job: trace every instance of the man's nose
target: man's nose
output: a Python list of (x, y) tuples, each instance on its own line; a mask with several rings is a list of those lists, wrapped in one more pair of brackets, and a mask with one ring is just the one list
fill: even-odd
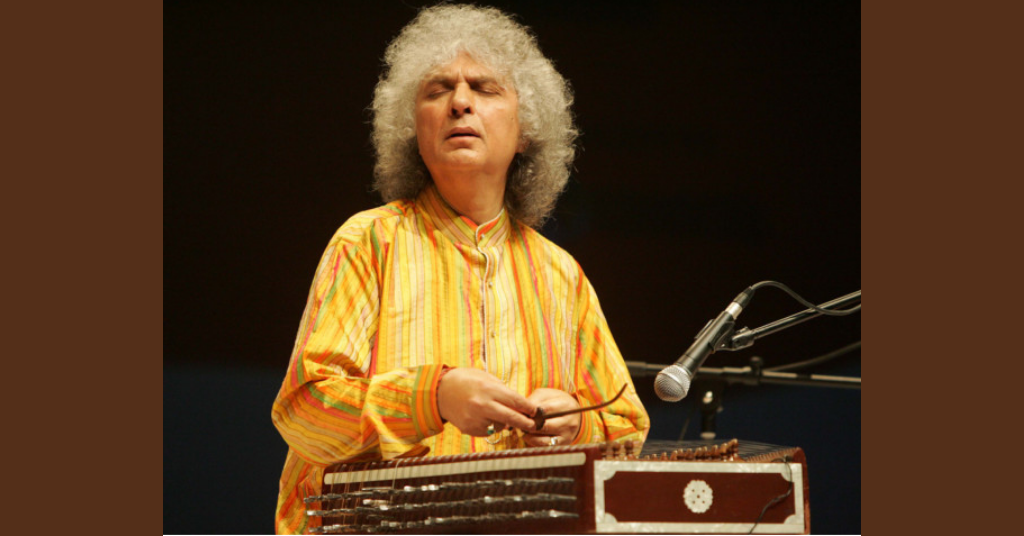
[(471, 89), (465, 84), (458, 84), (453, 90), (451, 102), (451, 113), (453, 117), (460, 117), (465, 114), (474, 112), (474, 107), (472, 93)]

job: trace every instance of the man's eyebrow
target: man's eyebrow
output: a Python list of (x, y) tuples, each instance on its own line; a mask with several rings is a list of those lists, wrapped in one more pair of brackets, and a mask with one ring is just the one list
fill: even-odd
[[(451, 86), (458, 77), (457, 75), (437, 73), (432, 75), (428, 75), (423, 82), (424, 86), (435, 84)], [(485, 75), (473, 76), (466, 76), (468, 84), (475, 85), (492, 84), (503, 87), (505, 86), (500, 82), (498, 77), (491, 75)]]
[(468, 79), (470, 84), (480, 85), (491, 84), (495, 85), (499, 87), (506, 87), (497, 77), (488, 75), (487, 75), (477, 77)]
[(434, 75), (429, 75), (425, 78), (423, 83), (424, 85), (433, 84), (441, 84), (448, 83), (452, 77), (440, 74), (432, 74)]

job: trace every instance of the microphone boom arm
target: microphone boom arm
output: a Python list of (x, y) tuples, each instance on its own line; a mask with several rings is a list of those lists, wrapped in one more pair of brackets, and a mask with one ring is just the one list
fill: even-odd
[[(715, 350), (734, 351), (741, 350), (752, 346), (755, 340), (793, 326), (815, 317), (820, 316), (822, 313), (810, 308), (752, 330), (745, 327), (737, 331), (729, 337), (721, 340)], [(861, 290), (854, 292), (819, 305), (819, 308), (829, 310), (839, 309), (843, 306), (859, 302), (861, 298)]]
[(851, 389), (861, 389), (861, 378), (857, 377), (779, 372), (763, 370), (757, 371), (749, 367), (703, 367), (697, 371), (697, 379), (707, 379), (712, 378), (726, 381), (728, 383), (739, 383), (749, 385), (770, 384), (791, 385)]

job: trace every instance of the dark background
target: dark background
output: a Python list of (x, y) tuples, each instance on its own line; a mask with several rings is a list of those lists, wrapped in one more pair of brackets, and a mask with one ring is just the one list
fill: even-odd
[[(745, 287), (762, 280), (777, 280), (818, 304), (860, 289), (860, 4), (832, 2), (630, 2), (626, 8), (598, 3), (491, 2), (516, 14), (537, 32), (542, 49), (574, 86), (582, 146), (570, 184), (544, 234), (575, 255), (595, 287), (624, 358), (667, 366), (685, 349), (702, 326)], [(385, 46), (422, 2), (367, 3), (176, 2), (164, 5), (164, 533), (271, 533), (279, 472), (287, 449), (270, 422), (270, 407), (283, 375), (315, 265), (332, 232), (352, 213), (381, 203), (369, 189), (372, 163), (367, 110)], [(804, 447), (808, 459), (814, 533), (861, 533), (861, 392), (809, 387), (731, 387), (717, 421), (718, 436)], [(743, 365), (755, 354), (773, 366), (817, 356), (860, 339), (860, 315), (842, 318), (819, 318), (761, 340), (750, 350), (712, 355), (707, 366)], [(670, 405), (653, 396), (653, 378), (637, 377), (636, 385), (652, 417), (651, 439), (676, 439), (698, 396)], [(803, 309), (779, 290), (761, 289), (738, 322), (754, 328)], [(859, 351), (812, 371), (860, 377)], [(700, 417), (694, 415), (685, 437), (697, 437)]]

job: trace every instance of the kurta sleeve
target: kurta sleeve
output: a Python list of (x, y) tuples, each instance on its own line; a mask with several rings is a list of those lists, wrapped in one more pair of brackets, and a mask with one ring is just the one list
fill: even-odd
[(308, 463), (321, 465), (370, 457), (390, 458), (423, 455), (427, 449), (418, 444), (423, 438), (439, 433), (444, 425), (437, 408), (436, 387), (443, 365), (429, 365), (376, 372), (374, 350), (378, 324), (381, 271), (387, 251), (386, 227), (376, 220), (358, 226), (350, 220), (335, 235), (321, 259), (312, 284), (284, 381), (272, 409), (272, 421), (293, 452)]
[(576, 345), (576, 396), (581, 406), (597, 405), (613, 398), (624, 385), (628, 386), (622, 397), (609, 406), (597, 411), (583, 412), (580, 429), (574, 444), (598, 443), (608, 440), (645, 440), (650, 427), (649, 417), (638, 396), (625, 363), (613, 339), (594, 290), (580, 269), (577, 296), (578, 304), (576, 308), (578, 331)]

